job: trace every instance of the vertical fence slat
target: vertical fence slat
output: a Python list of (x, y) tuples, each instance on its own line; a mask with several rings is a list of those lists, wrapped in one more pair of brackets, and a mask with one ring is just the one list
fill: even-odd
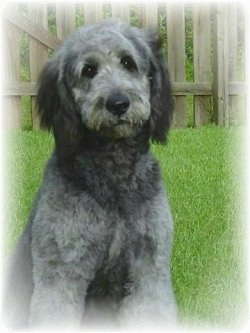
[(158, 8), (157, 3), (154, 3), (149, 2), (142, 4), (141, 13), (141, 23), (142, 27), (147, 28), (156, 28), (158, 25)]
[(113, 1), (112, 6), (112, 17), (114, 18), (118, 18), (124, 21), (125, 22), (129, 23), (130, 21), (130, 6), (127, 4), (121, 3), (123, 2), (115, 3)]
[(87, 2), (84, 6), (84, 24), (91, 24), (95, 23), (99, 21), (103, 18), (103, 4), (100, 2), (95, 2), (91, 3)]
[[(244, 79), (248, 84), (248, 94), (249, 92), (250, 72), (249, 69), (250, 69), (249, 64), (250, 55), (249, 42), (250, 38), (249, 23), (249, 12), (245, 10), (244, 17), (244, 25), (245, 29), (244, 44), (244, 68)], [(250, 106), (250, 98), (249, 94), (245, 96), (244, 97), (244, 104), (243, 108), (244, 108), (243, 116), (244, 124), (250, 124), (250, 118), (249, 114)], [(248, 110), (248, 115), (247, 113)]]
[[(4, 56), (4, 78), (6, 82), (15, 83), (20, 83), (20, 57), (19, 34), (18, 29), (11, 24), (3, 20), (2, 25), (2, 32)], [(7, 96), (3, 98), (3, 108), (4, 112), (3, 117), (4, 128), (21, 129), (21, 96)], [(11, 4), (12, 8), (16, 8), (18, 6), (15, 4)]]
[[(167, 7), (167, 27), (168, 49), (168, 65), (170, 76), (172, 81), (181, 82), (185, 81), (185, 32), (184, 9), (184, 4), (168, 4)], [(185, 106), (186, 102), (185, 96), (177, 96), (175, 99), (175, 109), (173, 123), (173, 127), (186, 127), (187, 121)]]
[[(237, 82), (238, 78), (237, 71), (237, 48), (238, 50), (237, 43), (237, 3), (229, 3), (228, 20), (228, 34), (229, 34), (228, 38), (230, 45), (228, 51), (229, 59), (228, 78), (229, 82)], [(239, 106), (238, 102), (239, 98), (235, 95), (229, 95), (228, 100), (229, 116), (229, 120), (231, 124), (236, 124), (239, 117)]]
[[(36, 82), (45, 63), (48, 57), (48, 48), (33, 38), (29, 36), (29, 49), (30, 71), (30, 79), (32, 82)], [(42, 4), (29, 3), (28, 10), (28, 14), (29, 18), (35, 22), (35, 24), (43, 28), (48, 29), (47, 10), (47, 6)], [(36, 97), (31, 96), (31, 104), (32, 126), (33, 129), (39, 129), (40, 125), (40, 120), (36, 108)]]
[(70, 33), (74, 31), (76, 26), (75, 19), (75, 5), (73, 4), (65, 3), (61, 3), (57, 2), (56, 7), (56, 13), (57, 33), (57, 37), (62, 40), (62, 41), (66, 39)]
[(213, 67), (214, 77), (213, 88), (214, 106), (216, 114), (216, 120), (219, 125), (224, 126), (228, 126), (228, 61), (228, 4), (217, 4), (215, 8), (214, 19), (214, 29), (213, 33), (214, 49), (214, 62)]
[[(200, 4), (196, 3), (193, 8), (193, 42), (194, 64), (194, 82), (210, 82), (211, 78), (211, 64), (210, 60), (211, 44), (211, 38), (210, 31), (211, 27), (210, 20), (210, 4)], [(194, 96), (194, 110), (195, 126), (199, 127), (208, 123), (210, 119), (209, 111), (211, 110), (211, 98), (206, 96)]]

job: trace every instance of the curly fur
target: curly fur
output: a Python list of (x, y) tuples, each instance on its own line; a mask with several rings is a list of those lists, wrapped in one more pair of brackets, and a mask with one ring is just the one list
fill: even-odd
[(169, 207), (158, 165), (149, 151), (149, 140), (164, 143), (170, 126), (173, 106), (169, 80), (160, 51), (161, 43), (159, 36), (155, 31), (133, 28), (119, 21), (108, 20), (96, 25), (82, 27), (71, 35), (48, 62), (42, 71), (37, 99), (42, 126), (53, 131), (55, 139), (55, 149), (49, 161), (26, 228), (21, 237), (13, 257), (8, 280), (6, 312), (7, 324), (15, 327), (70, 326), (90, 325), (92, 321), (101, 325), (120, 323), (123, 327), (168, 325), (176, 323), (177, 311), (172, 287), (170, 267), (173, 225)]

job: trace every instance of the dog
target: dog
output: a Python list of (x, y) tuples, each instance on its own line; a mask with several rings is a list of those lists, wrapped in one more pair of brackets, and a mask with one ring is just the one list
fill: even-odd
[(5, 320), (10, 327), (80, 327), (84, 325), (100, 325), (117, 323), (121, 327), (168, 327), (178, 322), (178, 312), (171, 279), (171, 253), (173, 233), (173, 222), (158, 164), (150, 152), (150, 142), (165, 143), (173, 112), (173, 101), (169, 77), (161, 52), (161, 39), (156, 31), (136, 28), (119, 21), (110, 19), (97, 24), (81, 27), (71, 34), (45, 65), (40, 77), (37, 101), (42, 127), (54, 131), (55, 149), (49, 161), (28, 222), (14, 253), (9, 271), (6, 302), (4, 306)]

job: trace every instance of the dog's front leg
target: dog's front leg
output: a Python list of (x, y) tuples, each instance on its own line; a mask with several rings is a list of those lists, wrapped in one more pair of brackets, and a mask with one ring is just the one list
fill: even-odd
[(66, 266), (64, 267), (61, 266), (58, 272), (56, 268), (49, 272), (50, 276), (46, 278), (40, 274), (34, 281), (34, 290), (31, 303), (30, 312), (30, 322), (29, 324), (31, 328), (35, 327), (61, 327), (70, 329), (79, 327), (83, 315), (84, 307), (84, 300), (88, 284), (89, 276), (76, 276), (75, 267)]
[(170, 269), (166, 266), (161, 268), (150, 265), (142, 260), (141, 263), (137, 263), (138, 275), (134, 275), (134, 280), (132, 283), (129, 295), (124, 300), (121, 309), (120, 317), (121, 319), (121, 323), (125, 328), (136, 329), (146, 329), (144, 330), (163, 329), (177, 325), (177, 308), (172, 287), (170, 273)]
[(147, 227), (147, 237), (143, 236), (138, 233), (138, 239), (143, 244), (141, 253), (137, 254), (131, 248), (130, 267), (130, 275), (131, 281), (128, 295), (124, 300), (121, 309), (121, 319), (125, 326), (138, 329), (144, 327), (146, 329), (165, 328), (171, 326), (176, 326), (178, 322), (178, 313), (171, 280), (171, 253), (173, 229), (173, 224), (168, 205), (166, 205), (167, 199), (163, 188), (153, 202), (151, 202), (150, 213), (145, 219), (145, 224)]

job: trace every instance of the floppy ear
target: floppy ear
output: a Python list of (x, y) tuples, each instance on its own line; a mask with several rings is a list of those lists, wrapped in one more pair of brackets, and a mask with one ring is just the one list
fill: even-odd
[(150, 128), (150, 132), (151, 138), (153, 142), (165, 143), (167, 134), (171, 124), (174, 106), (170, 81), (168, 72), (164, 63), (164, 59), (163, 58), (160, 50), (162, 45), (161, 38), (155, 32), (151, 32), (151, 34), (148, 40), (148, 44), (151, 50), (151, 60), (149, 78), (150, 76), (150, 95), (151, 107)]
[(49, 60), (45, 65), (40, 75), (39, 81), (39, 85), (37, 99), (38, 112), (40, 116), (40, 121), (41, 127), (47, 129), (51, 129), (53, 124), (53, 120), (55, 115), (58, 111), (60, 102), (60, 98), (57, 89), (57, 83), (59, 72), (58, 65), (53, 60)]
[(37, 98), (38, 112), (40, 116), (42, 128), (50, 129), (52, 128), (59, 153), (63, 154), (65, 158), (71, 157), (77, 147), (79, 137), (80, 127), (82, 123), (80, 118), (80, 114), (76, 107), (74, 100), (67, 85), (66, 76), (67, 68), (60, 68), (60, 62), (57, 58), (53, 58), (49, 60), (44, 67), (40, 76), (38, 93)]

